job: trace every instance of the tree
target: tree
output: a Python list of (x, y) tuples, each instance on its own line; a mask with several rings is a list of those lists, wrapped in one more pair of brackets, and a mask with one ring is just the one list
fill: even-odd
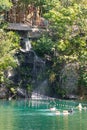
[[(4, 82), (3, 75), (4, 77), (4, 72), (9, 66), (13, 66), (11, 67), (15, 66), (16, 62), (15, 58), (14, 60), (14, 55), (19, 46), (18, 47), (19, 38), (18, 34), (17, 34), (13, 32), (9, 32), (5, 30), (7, 29), (3, 29), (3, 26), (1, 26), (2, 28), (0, 30), (0, 83)], [(8, 10), (11, 6), (12, 5), (10, 1), (9, 3), (9, 0), (2, 0), (4, 1), (0, 1), (0, 11), (2, 15), (4, 15), (4, 11)], [(2, 18), (0, 20), (0, 23), (1, 21), (0, 26), (2, 23), (5, 24), (5, 20), (4, 22)]]
[(33, 47), (33, 48), (38, 55), (42, 57), (44, 57), (44, 55), (51, 55), (53, 51), (52, 49), (53, 47), (53, 40), (52, 42), (51, 38), (47, 37), (49, 36), (44, 35), (43, 34), (41, 38), (36, 41), (38, 42), (34, 42), (32, 43)]
[[(55, 92), (57, 90), (57, 86), (62, 85), (60, 84), (59, 83), (59, 77), (62, 67), (66, 64), (71, 63), (78, 63), (78, 68), (79, 68), (84, 65), (86, 66), (87, 64), (87, 2), (86, 2), (83, 0), (80, 1), (76, 0), (53, 0), (51, 1), (52, 5), (51, 7), (47, 12), (45, 11), (43, 15), (49, 22), (49, 29), (48, 27), (49, 34), (49, 38), (52, 44), (51, 44), (49, 52), (49, 57), (51, 57), (52, 64), (51, 69), (49, 66), (49, 79), (53, 80), (52, 81), (52, 86), (56, 87), (55, 88)], [(82, 73), (78, 73), (83, 75), (82, 76), (80, 75), (78, 76), (83, 77), (85, 77), (82, 79), (83, 81), (86, 86), (87, 80), (86, 70)], [(36, 50), (42, 50), (43, 42), (43, 41), (41, 42), (37, 42), (35, 46), (37, 47), (38, 45), (39, 49)], [(50, 44), (45, 40), (44, 41), (44, 46), (48, 47), (46, 46)], [(51, 55), (51, 51), (54, 50), (54, 55)], [(45, 54), (47, 52), (45, 51), (44, 51)], [(77, 81), (80, 82), (80, 81), (81, 80)], [(40, 52), (42, 51), (37, 51)], [(41, 52), (43, 53), (43, 51)], [(40, 54), (41, 56), (41, 53)]]
[(2, 30), (0, 30), (0, 40), (1, 38), (0, 47), (0, 70), (1, 78), (0, 76), (1, 80), (3, 75), (4, 77), (4, 72), (9, 66), (14, 67), (15, 67), (16, 63), (16, 59), (14, 58), (14, 54), (15, 54), (19, 47), (18, 43), (19, 41), (19, 37), (16, 33), (12, 32), (6, 32)]
[(4, 20), (4, 12), (8, 10), (9, 10), (12, 5), (12, 3), (8, 0), (1, 0), (0, 3), (0, 25)]
[[(55, 43), (54, 43), (56, 48), (59, 54), (60, 53), (64, 58), (71, 59), (69, 58), (81, 61), (83, 56), (83, 54), (86, 59), (87, 51), (87, 19), (86, 20), (87, 14), (87, 3), (85, 7), (83, 3), (82, 5), (83, 0), (82, 1), (78, 3), (78, 1), (68, 0), (66, 5), (68, 6), (66, 7), (63, 0), (57, 2), (56, 0), (55, 4), (54, 2), (55, 8), (53, 8), (49, 11), (50, 12), (45, 14), (45, 17), (49, 19), (50, 23), (49, 31), (50, 35)], [(83, 60), (84, 62), (84, 57)]]
[(6, 11), (10, 9), (9, 8), (13, 5), (12, 4), (9, 0), (1, 0), (0, 3), (0, 12), (2, 12), (6, 10)]

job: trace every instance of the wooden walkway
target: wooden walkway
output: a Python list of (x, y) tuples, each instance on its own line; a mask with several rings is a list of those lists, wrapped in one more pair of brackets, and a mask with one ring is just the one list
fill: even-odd
[(43, 28), (42, 26), (40, 27), (39, 27), (35, 25), (34, 26), (22, 23), (8, 23), (8, 27), (7, 28), (8, 30), (12, 30), (25, 31), (32, 31), (33, 29), (36, 30), (34, 29), (39, 30), (46, 30), (46, 27)]
[(40, 28), (37, 26), (32, 26), (22, 23), (9, 23), (7, 29), (8, 30), (17, 31), (21, 31), (30, 32), (28, 34), (30, 38), (36, 38), (40, 37), (41, 34), (46, 32), (48, 30), (45, 28)]
[(18, 23), (9, 23), (7, 29), (10, 30), (25, 31), (29, 31), (32, 30), (32, 26), (26, 25), (28, 24)]

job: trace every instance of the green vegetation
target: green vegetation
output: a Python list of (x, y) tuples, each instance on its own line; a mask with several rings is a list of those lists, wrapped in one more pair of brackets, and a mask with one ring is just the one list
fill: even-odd
[[(7, 68), (11, 67), (15, 67), (16, 63), (16, 61), (14, 57), (15, 52), (17, 51), (19, 47), (18, 42), (19, 42), (19, 38), (18, 34), (15, 33), (10, 31), (8, 32), (5, 30), (6, 26), (6, 22), (4, 21), (2, 17), (1, 16), (0, 23), (1, 23), (0, 26), (1, 27), (0, 30), (0, 83), (4, 82), (4, 72)], [(11, 6), (12, 4), (8, 1), (10, 0), (3, 0), (5, 1), (0, 1), (0, 9), (1, 15), (4, 15), (4, 11), (8, 10)]]
[[(67, 77), (66, 75), (62, 76), (62, 72), (64, 67), (69, 64), (76, 64), (77, 66), (75, 69), (78, 74), (78, 89), (81, 88), (87, 89), (87, 2), (84, 0), (34, 0), (19, 0), (20, 6), (24, 5), (26, 6), (29, 4), (33, 4), (33, 5), (38, 7), (42, 16), (46, 18), (49, 22), (49, 25), (46, 34), (42, 35), (41, 38), (33, 42), (32, 43), (34, 49), (38, 55), (39, 56), (46, 60), (47, 65), (46, 72), (47, 77), (48, 75), (50, 88), (52, 89), (52, 94), (57, 96), (59, 94), (63, 96), (67, 93), (63, 87), (61, 90), (61, 86), (62, 82), (61, 77), (63, 77), (63, 81), (67, 82), (66, 81)], [(12, 32), (7, 32), (1, 28), (0, 31), (0, 40), (1, 38), (0, 47), (0, 82), (4, 81), (3, 80), (3, 70), (4, 70), (10, 66), (14, 66), (15, 61), (14, 56), (15, 52), (17, 51), (18, 47), (19, 38), (18, 35)], [(4, 11), (9, 9), (12, 5), (9, 1), (5, 0), (1, 2), (0, 3), (0, 12), (4, 12)], [(0, 23), (2, 24), (3, 22), (5, 23), (1, 17), (0, 19)], [(31, 84), (30, 87), (28, 85), (29, 92), (31, 88), (32, 90)]]
[(38, 40), (37, 39), (36, 45), (34, 42), (34, 48), (37, 53), (44, 56), (45, 58), (45, 54), (49, 55), (50, 59), (51, 59), (52, 65), (48, 67), (49, 78), (52, 88), (53, 86), (54, 93), (60, 92), (62, 95), (62, 92), (65, 93), (64, 90), (60, 90), (61, 83), (59, 78), (61, 73), (62, 68), (67, 64), (78, 64), (77, 71), (80, 72), (79, 74), (79, 78), (78, 83), (80, 87), (84, 87), (85, 85), (87, 88), (87, 2), (86, 2), (83, 0), (82, 0), (79, 2), (76, 0), (67, 0), (69, 1), (63, 0), (58, 0), (60, 1), (54, 0), (52, 8), (47, 12), (44, 13), (44, 17), (49, 20), (48, 36), (46, 33), (46, 36), (42, 36), (42, 38)]
[(12, 4), (9, 0), (3, 0), (1, 1), (0, 2), (0, 12), (6, 11), (10, 9), (9, 8), (13, 5)]

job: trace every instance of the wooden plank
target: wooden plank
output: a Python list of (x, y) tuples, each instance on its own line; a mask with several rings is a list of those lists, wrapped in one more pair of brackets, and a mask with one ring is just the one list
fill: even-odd
[(8, 26), (8, 28), (6, 29), (11, 30), (16, 30), (23, 31), (21, 30), (26, 31), (32, 30), (32, 27), (26, 24), (20, 23), (9, 23)]

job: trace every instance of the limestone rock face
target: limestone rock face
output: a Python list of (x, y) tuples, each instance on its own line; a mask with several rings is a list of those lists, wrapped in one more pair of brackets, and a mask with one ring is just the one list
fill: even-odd
[(6, 87), (1, 87), (0, 90), (0, 99), (3, 99), (7, 97), (7, 91)]
[(78, 70), (77, 72), (78, 68), (78, 64), (76, 63), (70, 63), (66, 65), (65, 66), (62, 70), (61, 75), (60, 81), (61, 79), (61, 87), (65, 90), (66, 94), (66, 95), (71, 97), (76, 95), (77, 91), (78, 77)]

